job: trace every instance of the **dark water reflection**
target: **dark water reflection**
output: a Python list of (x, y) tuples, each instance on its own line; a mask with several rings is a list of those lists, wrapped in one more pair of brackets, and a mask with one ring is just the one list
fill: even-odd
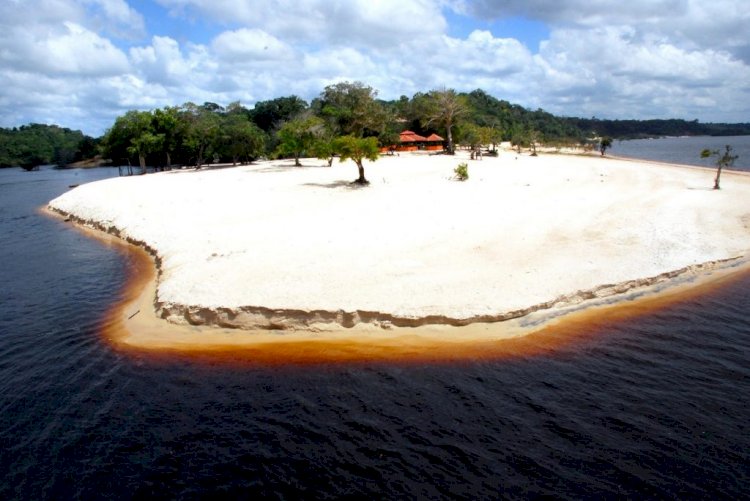
[(549, 353), (507, 359), (438, 363), (372, 363), (269, 366), (208, 357), (198, 359), (147, 353), (124, 354), (113, 350), (97, 331), (98, 314), (118, 297), (128, 259), (60, 223), (37, 214), (35, 209), (77, 180), (106, 176), (107, 170), (24, 173), (0, 171), (0, 218), (4, 262), (0, 274), (0, 499), (267, 497), (322, 498), (363, 495), (371, 497), (525, 498), (543, 496), (566, 498), (618, 497), (742, 499), (750, 493), (750, 436), (747, 413), (750, 403), (750, 277), (744, 277), (714, 292), (635, 319), (607, 325)]

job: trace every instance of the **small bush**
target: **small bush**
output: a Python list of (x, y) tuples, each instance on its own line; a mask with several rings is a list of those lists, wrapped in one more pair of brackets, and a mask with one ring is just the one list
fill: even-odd
[(464, 181), (469, 178), (468, 169), (468, 163), (460, 163), (454, 170), (455, 174), (456, 174), (455, 178), (460, 181)]

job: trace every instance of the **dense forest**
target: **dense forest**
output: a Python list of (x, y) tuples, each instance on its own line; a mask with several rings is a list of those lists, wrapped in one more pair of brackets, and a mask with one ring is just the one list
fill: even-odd
[(676, 136), (723, 136), (750, 135), (750, 123), (738, 124), (712, 123), (701, 123), (697, 120), (689, 121), (677, 119), (632, 120), (604, 120), (593, 118), (589, 119), (575, 118), (565, 118), (564, 120), (572, 126), (582, 131), (592, 131), (601, 136), (610, 136), (616, 139), (634, 139), (655, 137)]
[(85, 135), (80, 131), (75, 131), (53, 125), (32, 124), (10, 129), (0, 128), (0, 167), (19, 166), (30, 169), (39, 165), (66, 165), (77, 161), (95, 156), (98, 152), (98, 140)]
[[(21, 166), (27, 168), (42, 164), (65, 165), (100, 154), (116, 165), (133, 165), (145, 172), (147, 166), (200, 165), (213, 162), (243, 162), (262, 157), (298, 158), (305, 156), (333, 159), (344, 144), (357, 146), (356, 140), (342, 143), (344, 137), (370, 141), (367, 149), (388, 147), (399, 142), (399, 132), (409, 129), (420, 135), (439, 134), (445, 138), (448, 153), (459, 145), (471, 147), (508, 141), (517, 146), (533, 147), (538, 144), (584, 144), (600, 137), (619, 139), (667, 136), (702, 135), (750, 135), (750, 124), (715, 124), (675, 119), (661, 120), (609, 120), (555, 116), (541, 109), (533, 110), (493, 97), (480, 89), (467, 93), (458, 93), (450, 89), (438, 89), (389, 101), (378, 99), (376, 90), (360, 82), (341, 82), (327, 87), (309, 103), (294, 95), (258, 102), (250, 109), (237, 102), (224, 106), (209, 102), (199, 105), (191, 103), (149, 111), (130, 111), (119, 117), (102, 138), (91, 138), (81, 133), (52, 125), (33, 124), (11, 129), (0, 129), (0, 166)], [(370, 154), (363, 150), (358, 155)]]

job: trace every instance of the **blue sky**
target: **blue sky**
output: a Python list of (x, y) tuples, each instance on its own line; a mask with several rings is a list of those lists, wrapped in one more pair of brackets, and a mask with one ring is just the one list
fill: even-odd
[(543, 22), (515, 15), (510, 17), (498, 19), (486, 18), (479, 18), (457, 13), (447, 9), (444, 13), (448, 26), (448, 34), (453, 37), (460, 38), (467, 38), (474, 30), (488, 30), (497, 38), (513, 38), (518, 40), (532, 51), (537, 52), (541, 41), (549, 38), (550, 31), (548, 26)]
[(681, 118), (708, 121), (750, 122), (750, 10), (742, 0), (505, 0), (0, 0), (0, 126), (14, 126), (32, 122), (55, 123), (94, 135), (102, 134), (118, 115), (130, 109), (150, 109), (192, 101), (226, 104), (237, 100), (250, 107), (259, 100), (294, 94), (310, 101), (327, 85), (341, 80), (359, 80), (373, 86), (385, 100), (442, 87), (465, 91), (481, 88), (498, 98), (563, 115), (610, 118)]

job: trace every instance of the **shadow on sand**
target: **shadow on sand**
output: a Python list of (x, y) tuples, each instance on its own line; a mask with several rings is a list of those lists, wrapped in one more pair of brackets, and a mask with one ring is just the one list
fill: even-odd
[(251, 163), (244, 163), (246, 164), (237, 163), (236, 165), (229, 163), (231, 164), (205, 164), (198, 168), (194, 166), (183, 166), (174, 168), (166, 172), (170, 174), (185, 174), (190, 173), (203, 172), (211, 170), (217, 170), (240, 167), (254, 165)]
[(254, 169), (250, 172), (255, 173), (276, 173), (296, 171), (311, 169), (328, 169), (330, 168), (327, 163), (323, 165), (306, 165), (296, 166), (292, 163), (275, 163), (265, 167)]
[(366, 185), (359, 184), (355, 182), (349, 181), (340, 180), (329, 183), (305, 183), (301, 185), (303, 186), (321, 188), (331, 189), (354, 190), (360, 189), (366, 187)]

